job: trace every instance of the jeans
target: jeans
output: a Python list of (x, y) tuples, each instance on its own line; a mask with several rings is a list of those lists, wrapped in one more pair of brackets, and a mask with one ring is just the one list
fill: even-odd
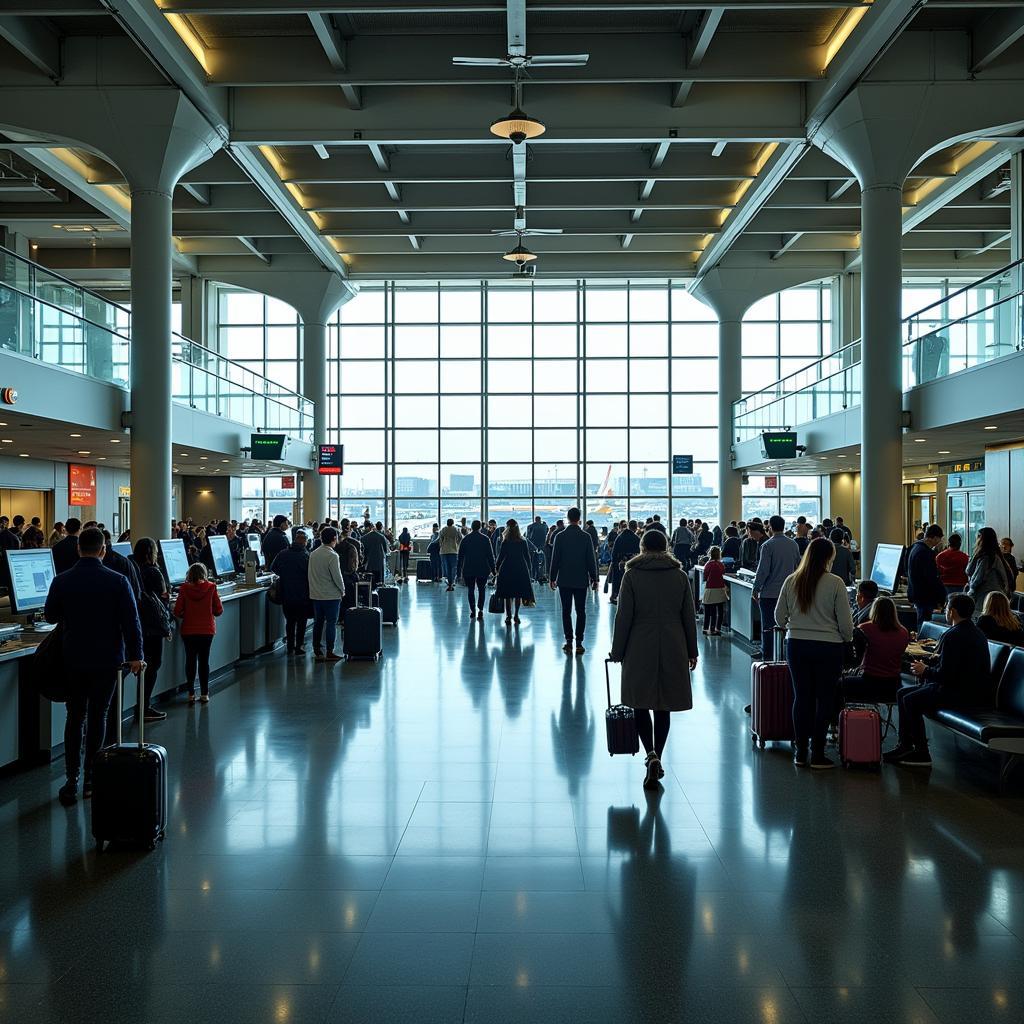
[(760, 596), (758, 603), (760, 612), (762, 656), (765, 661), (772, 661), (774, 657), (774, 639), (776, 627), (775, 616), (775, 610), (777, 602), (777, 597), (770, 597)]
[(673, 550), (674, 557), (680, 562), (685, 570), (689, 570), (691, 566), (691, 545), (687, 544), (676, 544)]
[(704, 630), (717, 632), (721, 630), (724, 617), (725, 603), (718, 604), (704, 604)]
[(442, 574), (447, 578), (449, 588), (454, 587), (456, 576), (458, 557), (457, 553), (450, 554), (441, 554)]
[(402, 575), (407, 577), (410, 563), (410, 551), (400, 551), (400, 563)]
[(185, 669), (187, 690), (190, 695), (194, 692), (195, 679), (198, 672), (201, 695), (209, 695), (209, 658), (213, 639), (213, 635), (183, 635), (186, 659)]
[(575, 636), (578, 643), (582, 643), (584, 635), (586, 622), (586, 604), (587, 588), (578, 588), (558, 587), (561, 601), (563, 632), (567, 642), (571, 642), (573, 638), (573, 628), (572, 611), (575, 604), (576, 619)]
[(161, 636), (143, 636), (143, 654), (146, 665), (145, 676), (145, 699), (143, 703), (143, 709), (152, 706), (152, 696), (157, 682), (159, 670), (162, 664), (163, 651), (165, 638)]
[[(465, 580), (467, 591), (469, 606), (471, 613), (476, 606), (482, 612), (485, 606), (486, 588), (487, 577), (472, 577), (466, 576)], [(479, 597), (475, 606), (474, 597), (474, 592), (477, 588), (479, 592)]]
[(921, 750), (926, 750), (928, 745), (924, 716), (935, 712), (939, 706), (939, 685), (933, 683), (901, 687), (896, 695), (899, 711), (899, 742), (901, 746), (909, 746)]
[(97, 752), (104, 746), (107, 716), (116, 687), (118, 670), (112, 668), (100, 670), (85, 670), (72, 672), (70, 676), (70, 689), (76, 695), (66, 703), (67, 715), (64, 735), (66, 776), (69, 781), (77, 781), (81, 772), (83, 737), (85, 741), (85, 780), (91, 779), (92, 763)]
[(292, 651), (302, 647), (304, 643), (307, 626), (309, 619), (309, 601), (304, 601), (295, 603), (284, 603), (283, 611), (286, 622), (286, 641), (288, 650)]
[(794, 688), (793, 723), (797, 749), (806, 752), (809, 740), (812, 756), (823, 756), (828, 725), (834, 710), (842, 669), (843, 644), (816, 640), (789, 639), (787, 643), (787, 659)]
[[(314, 613), (313, 644), (315, 653), (333, 653), (336, 640), (337, 627), (340, 611), (341, 599), (334, 600), (313, 600)], [(324, 647), (323, 639), (326, 639), (326, 647)], [(323, 636), (326, 629), (326, 638)]]

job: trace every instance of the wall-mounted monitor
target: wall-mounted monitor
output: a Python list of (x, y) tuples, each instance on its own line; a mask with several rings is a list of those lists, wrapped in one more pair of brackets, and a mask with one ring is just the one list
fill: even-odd
[(339, 476), (343, 474), (344, 464), (344, 445), (322, 444), (318, 446), (318, 475)]
[(167, 578), (172, 585), (178, 585), (184, 582), (189, 568), (189, 564), (183, 540), (175, 538), (159, 540), (159, 546)]
[(251, 435), (250, 442), (250, 455), (252, 459), (263, 460), (279, 460), (283, 458), (287, 439), (285, 434), (260, 433)]
[(795, 459), (797, 455), (797, 434), (793, 432), (763, 432), (761, 436), (762, 442), (762, 456), (767, 459)]
[(232, 576), (236, 571), (230, 545), (227, 537), (220, 535), (214, 535), (208, 537), (214, 564), (214, 571), (218, 577)]
[(12, 611), (16, 614), (25, 614), (41, 610), (45, 604), (50, 584), (56, 575), (51, 548), (11, 550), (6, 552), (11, 580), (10, 596)]

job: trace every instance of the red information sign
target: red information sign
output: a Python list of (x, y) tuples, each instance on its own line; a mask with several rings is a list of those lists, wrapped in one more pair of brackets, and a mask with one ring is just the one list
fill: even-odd
[(318, 446), (318, 475), (342, 475), (344, 464), (344, 445), (322, 444)]
[(97, 494), (96, 475), (96, 467), (88, 465), (69, 464), (69, 506), (91, 507), (96, 505)]
[(288, 476), (282, 476), (281, 481), (281, 486), (282, 490), (291, 490), (295, 488), (296, 484), (296, 478), (293, 474)]
[(773, 490), (778, 488), (778, 476), (765, 476), (765, 490)]

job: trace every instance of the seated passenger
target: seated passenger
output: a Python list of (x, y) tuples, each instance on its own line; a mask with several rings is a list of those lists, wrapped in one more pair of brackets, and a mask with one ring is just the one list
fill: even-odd
[(872, 605), (878, 596), (879, 590), (877, 583), (870, 579), (865, 579), (858, 584), (855, 601), (857, 609), (854, 613), (854, 625), (859, 626), (869, 621)]
[(892, 703), (901, 685), (902, 658), (910, 639), (908, 630), (899, 623), (895, 604), (890, 597), (879, 597), (870, 605), (870, 618), (855, 629), (855, 639), (858, 649), (863, 648), (863, 659), (857, 673), (844, 677), (842, 687), (844, 702)]
[(990, 659), (986, 637), (971, 620), (976, 608), (973, 600), (968, 594), (958, 593), (949, 597), (946, 607), (946, 619), (952, 628), (947, 631), (939, 648), (939, 661), (931, 666), (920, 660), (912, 662), (909, 670), (920, 680), (920, 684), (902, 687), (898, 692), (899, 718), (899, 744), (883, 756), (886, 762), (911, 766), (931, 766), (924, 716), (943, 708), (969, 707), (979, 702), (977, 694), (986, 687), (990, 671)]
[(986, 596), (981, 615), (976, 624), (989, 640), (1016, 646), (1024, 646), (1024, 626), (1011, 609), (1008, 597), (1000, 592), (991, 592)]

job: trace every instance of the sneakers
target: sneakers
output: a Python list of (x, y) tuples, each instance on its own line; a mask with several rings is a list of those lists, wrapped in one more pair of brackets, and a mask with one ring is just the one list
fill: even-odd
[(577, 642), (575, 646), (575, 653), (578, 655), (585, 653), (585, 646), (581, 643)]
[(930, 767), (932, 764), (929, 749), (926, 747), (922, 748), (915, 748), (899, 762), (905, 766), (920, 767)]
[(613, 597), (609, 599), (609, 603), (613, 605), (617, 605), (617, 598)]
[(568, 654), (572, 652), (573, 647), (573, 643), (571, 639), (566, 641), (563, 645), (562, 650)]
[(807, 750), (798, 748), (794, 751), (793, 762), (796, 767), (804, 768), (809, 767), (810, 763)]
[(809, 768), (813, 770), (835, 769), (836, 763), (825, 754), (818, 754), (811, 757)]
[(328, 662), (336, 662), (342, 660), (342, 656), (338, 655), (333, 651), (329, 651), (326, 656), (324, 660)]
[(913, 746), (901, 743), (891, 750), (883, 754), (883, 762), (889, 764), (897, 764), (902, 762), (913, 753)]
[(150, 722), (161, 721), (167, 718), (167, 714), (149, 705), (144, 712), (144, 722)]
[(210, 698), (209, 694), (202, 694), (199, 699), (200, 703), (204, 704), (208, 704), (210, 702)]
[(647, 755), (646, 762), (646, 772), (643, 784), (643, 788), (648, 789), (656, 789), (659, 785), (660, 779), (664, 777), (664, 772), (659, 758), (653, 751)]
[(63, 806), (68, 807), (76, 805), (78, 797), (78, 784), (76, 780), (69, 780), (58, 790), (58, 797), (59, 801)]

